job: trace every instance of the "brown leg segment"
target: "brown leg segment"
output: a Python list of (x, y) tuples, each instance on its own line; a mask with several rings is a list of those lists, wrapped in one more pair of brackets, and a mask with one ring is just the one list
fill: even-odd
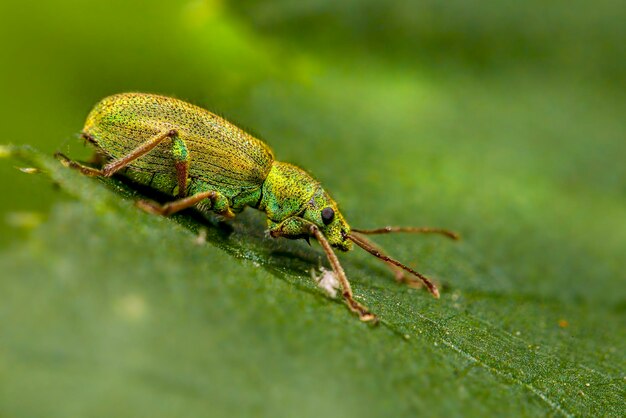
[(189, 160), (183, 161), (177, 161), (175, 164), (177, 174), (178, 192), (177, 197), (182, 198), (186, 196), (187, 182), (188, 173), (189, 165)]
[(83, 165), (70, 159), (66, 156), (60, 152), (56, 152), (54, 155), (61, 163), (63, 166), (78, 170), (84, 175), (92, 177), (98, 177), (103, 176), (102, 170)]
[(213, 191), (205, 191), (207, 192), (202, 192), (177, 200), (161, 205), (155, 202), (144, 200), (140, 200), (136, 202), (136, 205), (147, 212), (164, 216), (168, 216), (177, 212), (195, 205), (205, 199), (210, 199), (214, 202), (219, 196), (217, 192)]
[[(178, 134), (174, 129), (170, 131), (160, 134), (143, 143), (128, 154), (105, 165), (102, 169), (98, 169), (83, 165), (77, 162), (71, 160), (66, 156), (59, 152), (55, 153), (55, 157), (60, 160), (62, 164), (68, 167), (79, 170), (83, 174), (88, 176), (97, 177), (102, 176), (109, 177), (129, 164), (133, 161), (149, 152), (165, 139), (174, 137)], [(180, 169), (178, 162), (176, 165), (179, 185), (181, 184), (180, 179), (181, 175), (180, 171), (182, 168), (185, 172), (185, 186), (183, 190), (186, 188), (186, 175), (188, 167), (188, 163), (184, 165), (180, 164)]]
[(366, 322), (377, 322), (377, 317), (369, 311), (366, 307), (362, 305), (354, 299), (350, 284), (340, 263), (327, 240), (317, 226), (312, 225), (310, 231), (316, 238), (321, 245), (325, 252), (334, 272), (341, 284), (343, 292), (342, 293), (343, 297), (346, 301), (350, 310), (359, 315), (359, 320)]
[(102, 170), (102, 175), (108, 177), (112, 175), (116, 172), (125, 167), (133, 161), (149, 152), (165, 139), (174, 137), (178, 134), (176, 130), (171, 130), (169, 131), (158, 135), (150, 139), (139, 146), (125, 156), (111, 162), (104, 166)]

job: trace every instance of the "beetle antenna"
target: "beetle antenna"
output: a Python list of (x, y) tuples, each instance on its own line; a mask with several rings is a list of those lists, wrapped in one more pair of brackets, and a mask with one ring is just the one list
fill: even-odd
[(378, 258), (384, 261), (394, 265), (412, 274), (420, 279), (428, 289), (433, 296), (438, 299), (440, 296), (439, 292), (435, 284), (433, 283), (426, 277), (420, 273), (392, 258), (386, 255), (381, 253), (378, 249), (374, 248), (358, 236), (351, 234), (345, 235), (356, 244), (363, 249)]
[(400, 227), (386, 226), (381, 228), (365, 230), (361, 229), (351, 229), (355, 232), (367, 235), (382, 234), (403, 232), (406, 233), (427, 233), (440, 234), (448, 237), (454, 240), (460, 240), (460, 235), (452, 231), (445, 229), (440, 228), (424, 227)]

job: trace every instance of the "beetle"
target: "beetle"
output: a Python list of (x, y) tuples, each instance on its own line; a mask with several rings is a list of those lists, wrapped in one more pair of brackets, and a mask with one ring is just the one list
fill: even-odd
[[(333, 249), (349, 252), (355, 244), (388, 264), (395, 274), (397, 280), (416, 287), (423, 283), (434, 297), (439, 298), (439, 290), (427, 277), (385, 254), (382, 249), (369, 240), (364, 235), (400, 232), (423, 233), (438, 233), (458, 240), (458, 235), (448, 230), (436, 228), (390, 227), (368, 230), (350, 228), (336, 203), (318, 181), (302, 169), (292, 164), (276, 161), (271, 149), (263, 142), (222, 118), (204, 109), (177, 99), (158, 95), (141, 93), (121, 93), (104, 98), (89, 112), (81, 136), (94, 146), (106, 163), (100, 168), (91, 167), (72, 160), (60, 153), (56, 154), (62, 163), (88, 176), (110, 176), (123, 170), (122, 174), (134, 181), (175, 197), (172, 201), (162, 204), (145, 200), (138, 201), (137, 205), (145, 211), (166, 216), (190, 207), (231, 218), (248, 206), (266, 212), (269, 235), (274, 238), (303, 239), (315, 238), (321, 245), (342, 288), (342, 296), (350, 310), (358, 315), (362, 321), (376, 321), (377, 317), (354, 298), (349, 281)], [(419, 280), (406, 277), (404, 272), (408, 272)]]

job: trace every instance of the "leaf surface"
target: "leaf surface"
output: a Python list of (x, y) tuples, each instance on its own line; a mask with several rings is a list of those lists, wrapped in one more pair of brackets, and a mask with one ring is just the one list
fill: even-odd
[[(407, 416), (420, 412), (436, 415), (479, 415), (488, 414), (619, 415), (623, 405), (625, 383), (620, 373), (623, 319), (617, 307), (530, 293), (497, 291), (457, 285), (468, 275), (476, 282), (498, 280), (500, 272), (480, 267), (474, 258), (471, 238), (452, 250), (451, 243), (432, 237), (423, 237), (447, 253), (445, 262), (438, 257), (432, 268), (445, 278), (443, 298), (437, 302), (424, 293), (395, 284), (386, 270), (367, 257), (341, 257), (359, 298), (381, 316), (381, 324), (375, 328), (361, 323), (340, 302), (329, 299), (313, 283), (308, 274), (322, 256), (317, 247), (265, 238), (260, 214), (248, 210), (228, 228), (212, 220), (202, 221), (187, 213), (170, 220), (145, 214), (131, 204), (138, 194), (117, 180), (99, 181), (78, 175), (50, 158), (24, 147), (11, 149), (17, 158), (39, 168), (76, 201), (56, 204), (47, 222), (28, 240), (0, 257), (0, 292), (3, 296), (0, 365), (3, 370), (0, 403), (24, 414), (103, 416), (148, 413), (152, 416), (211, 414), (281, 416), (378, 416), (394, 411), (394, 415)], [(206, 243), (198, 238), (199, 229), (206, 231)]]

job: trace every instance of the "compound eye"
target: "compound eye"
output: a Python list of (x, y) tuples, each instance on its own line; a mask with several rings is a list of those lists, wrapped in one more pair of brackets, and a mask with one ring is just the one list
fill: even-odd
[(321, 215), (323, 223), (326, 225), (330, 224), (333, 220), (335, 215), (334, 211), (331, 207), (327, 207), (322, 210)]

